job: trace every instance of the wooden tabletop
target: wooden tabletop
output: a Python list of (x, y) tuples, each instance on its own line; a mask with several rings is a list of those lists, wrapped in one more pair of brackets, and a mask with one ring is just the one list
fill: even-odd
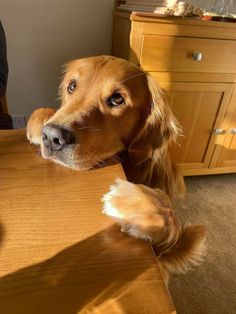
[(156, 260), (149, 243), (134, 239), (120, 232), (119, 228), (107, 217), (101, 213), (102, 204), (101, 199), (102, 195), (108, 191), (110, 185), (116, 177), (124, 178), (122, 167), (118, 164), (101, 169), (83, 172), (79, 172), (71, 170), (42, 159), (37, 149), (33, 147), (26, 141), (25, 131), (0, 131), (0, 314), (54, 314), (103, 313), (107, 314), (120, 313), (175, 313), (174, 307), (162, 277)]

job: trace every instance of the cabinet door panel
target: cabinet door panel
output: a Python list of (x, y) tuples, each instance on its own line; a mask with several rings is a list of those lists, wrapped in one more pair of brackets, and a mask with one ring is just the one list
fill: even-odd
[(229, 145), (226, 153), (225, 156), (223, 163), (221, 166), (231, 167), (236, 166), (236, 135), (231, 135), (229, 139)]
[(171, 109), (183, 128), (183, 136), (179, 139), (179, 143), (172, 146), (171, 151), (172, 158), (178, 163), (183, 170), (199, 169), (209, 167), (210, 161), (214, 150), (216, 138), (221, 135), (214, 135), (213, 129), (220, 128), (224, 115), (226, 111), (233, 88), (233, 84), (203, 83), (179, 82), (160, 82), (161, 87), (167, 92), (167, 96)]
[(232, 167), (232, 171), (236, 171), (236, 90), (235, 90), (232, 98), (231, 99), (229, 108), (226, 115), (224, 119), (223, 126), (222, 126), (226, 131), (227, 135), (221, 140), (219, 139), (216, 145), (213, 157), (210, 166), (211, 168), (220, 167), (228, 168)]

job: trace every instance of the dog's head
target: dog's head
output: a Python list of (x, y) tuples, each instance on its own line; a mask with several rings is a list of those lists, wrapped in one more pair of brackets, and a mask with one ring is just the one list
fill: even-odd
[(88, 169), (124, 150), (128, 151), (131, 162), (139, 164), (152, 157), (155, 150), (160, 152), (167, 147), (169, 142), (178, 135), (178, 126), (174, 117), (163, 98), (159, 87), (153, 78), (131, 63), (124, 60), (108, 56), (100, 56), (72, 61), (66, 66), (64, 78), (60, 87), (61, 107), (43, 128), (42, 135), (43, 140), (41, 149), (44, 156), (69, 167), (79, 169)]

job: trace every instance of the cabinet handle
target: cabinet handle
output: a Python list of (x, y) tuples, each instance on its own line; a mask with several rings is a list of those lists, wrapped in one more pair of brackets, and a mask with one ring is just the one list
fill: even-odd
[(231, 130), (230, 128), (230, 134), (236, 134), (236, 128), (232, 128)]
[(196, 61), (201, 61), (203, 56), (201, 52), (194, 52), (193, 56), (193, 60)]
[(224, 135), (226, 132), (226, 130), (219, 128), (215, 129), (213, 132), (213, 134), (218, 135)]

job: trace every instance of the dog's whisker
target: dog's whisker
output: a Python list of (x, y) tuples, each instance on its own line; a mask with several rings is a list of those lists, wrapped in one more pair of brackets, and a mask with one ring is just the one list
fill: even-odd
[(97, 129), (90, 127), (81, 127), (77, 129), (79, 130), (83, 130), (96, 131), (101, 131), (101, 129), (99, 128), (95, 128)]
[(114, 161), (119, 162), (126, 163), (126, 161), (122, 158), (120, 157), (122, 156), (116, 155), (113, 156), (109, 158), (112, 158)]
[(91, 127), (79, 127), (78, 129), (80, 130), (87, 129), (91, 129)]
[(120, 162), (120, 160), (118, 156), (112, 156), (108, 158), (111, 159), (111, 160), (116, 162)]
[(106, 164), (106, 162), (102, 160), (98, 160), (97, 163), (97, 165), (105, 166)]
[(100, 162), (95, 165), (99, 167), (99, 168), (103, 168), (104, 166), (104, 164)]
[(143, 73), (140, 73), (136, 74), (120, 82), (122, 84), (127, 81), (135, 77), (140, 76), (144, 76), (147, 74)]
[(61, 101), (61, 96), (59, 96), (55, 98), (55, 101)]

